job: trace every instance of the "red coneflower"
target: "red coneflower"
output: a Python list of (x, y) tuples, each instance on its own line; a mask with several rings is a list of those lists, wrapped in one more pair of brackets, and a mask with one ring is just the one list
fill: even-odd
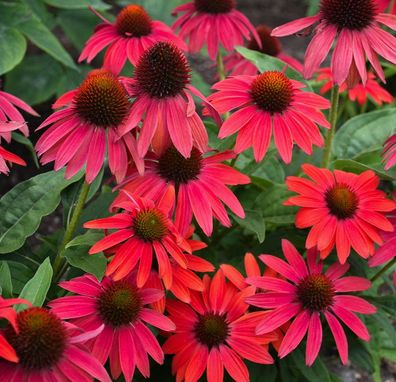
[(278, 354), (281, 359), (295, 349), (300, 343), (307, 333), (306, 362), (308, 366), (313, 364), (319, 352), (322, 342), (322, 325), (320, 317), (324, 315), (334, 337), (342, 363), (346, 364), (348, 360), (348, 345), (346, 336), (339, 319), (356, 334), (362, 340), (368, 341), (370, 336), (364, 324), (354, 313), (371, 314), (376, 313), (376, 308), (360, 297), (343, 294), (347, 292), (368, 290), (371, 285), (369, 280), (359, 277), (342, 277), (349, 268), (348, 264), (342, 265), (338, 263), (333, 264), (323, 273), (323, 262), (318, 261), (318, 255), (316, 251), (308, 251), (308, 266), (296, 249), (288, 240), (282, 240), (282, 246), (287, 262), (270, 255), (264, 255), (259, 258), (266, 264), (288, 280), (271, 277), (256, 277), (248, 278), (247, 282), (265, 291), (245, 299), (249, 303), (262, 309), (271, 309), (271, 311), (259, 324), (256, 331), (259, 335), (271, 332), (285, 323), (295, 317), (283, 339)]
[(243, 45), (244, 39), (249, 40), (252, 35), (261, 47), (261, 41), (255, 29), (248, 19), (240, 12), (236, 10), (236, 0), (195, 0), (179, 6), (174, 9), (173, 14), (184, 13), (173, 25), (174, 30), (180, 29), (178, 34), (182, 39), (189, 40), (189, 49), (191, 53), (196, 53), (200, 51), (205, 43), (206, 44), (209, 56), (214, 61), (217, 55), (220, 44), (229, 52), (233, 51), (235, 46)]
[(385, 170), (388, 170), (396, 164), (396, 133), (386, 140), (384, 144), (383, 159), (385, 163)]
[(389, 11), (389, 13), (394, 14), (396, 14), (396, 3), (394, 3), (392, 9), (389, 9), (389, 7), (391, 3), (392, 0), (377, 0), (378, 5), (381, 12), (385, 12)]
[[(244, 210), (237, 198), (227, 186), (233, 185), (248, 184), (250, 181), (249, 177), (226, 165), (221, 162), (234, 158), (235, 154), (231, 151), (205, 156), (195, 147), (191, 152), (191, 156), (186, 160), (174, 147), (170, 146), (159, 156), (154, 154), (147, 157), (145, 174), (141, 177), (135, 169), (122, 185), (124, 190), (153, 200), (159, 200), (172, 189), (172, 196), (176, 190), (176, 195), (172, 202), (172, 210), (175, 209), (175, 224), (182, 235), (186, 233), (194, 216), (197, 222), (206, 235), (210, 236), (213, 229), (213, 218), (219, 220), (224, 226), (229, 227), (231, 223), (223, 203), (239, 217), (244, 218)], [(120, 193), (115, 202), (117, 203), (125, 199), (125, 195)]]
[(153, 266), (153, 252), (155, 253), (160, 276), (164, 281), (165, 285), (169, 285), (172, 278), (172, 269), (169, 257), (170, 255), (182, 268), (187, 269), (187, 261), (183, 252), (191, 253), (191, 248), (188, 243), (178, 232), (168, 216), (171, 208), (172, 192), (165, 194), (158, 203), (124, 192), (128, 198), (114, 205), (123, 211), (111, 217), (91, 221), (84, 224), (84, 228), (115, 230), (90, 248), (89, 254), (94, 254), (105, 250), (109, 253), (115, 253), (106, 270), (106, 275), (112, 276), (114, 280), (119, 280), (126, 276), (139, 265), (137, 273), (137, 284), (139, 288), (145, 285)]
[(305, 85), (297, 81), (287, 78), (284, 73), (276, 71), (267, 71), (255, 76), (236, 76), (217, 83), (212, 88), (219, 91), (209, 97), (210, 102), (221, 114), (237, 109), (222, 125), (219, 134), (219, 138), (224, 138), (238, 132), (234, 151), (238, 154), (252, 146), (256, 162), (263, 160), (269, 146), (273, 131), (275, 144), (281, 157), (286, 163), (290, 163), (292, 156), (293, 141), (307, 154), (312, 155), (312, 145), (323, 146), (323, 139), (317, 124), (329, 128), (329, 124), (320, 110), (329, 108), (330, 104), (328, 100), (313, 93), (302, 91)]
[(393, 16), (379, 12), (376, 0), (321, 0), (319, 14), (296, 20), (274, 29), (272, 35), (278, 37), (287, 36), (309, 28), (313, 28), (313, 24), (319, 24), (314, 27), (315, 34), (306, 51), (304, 74), (306, 78), (310, 78), (327, 56), (335, 40), (336, 42), (331, 62), (331, 69), (334, 80), (337, 85), (343, 84), (348, 77), (352, 80), (359, 75), (365, 85), (367, 79), (366, 58), (370, 61), (379, 78), (385, 83), (384, 73), (378, 59), (378, 54), (392, 63), (396, 63), (396, 38), (389, 33), (380, 28), (380, 23), (392, 29), (396, 29), (396, 23)]
[(164, 354), (175, 354), (172, 363), (172, 371), (176, 376), (177, 381), (197, 382), (206, 370), (207, 380), (211, 382), (223, 382), (224, 367), (233, 380), (249, 382), (249, 372), (242, 359), (246, 359), (261, 364), (272, 364), (273, 360), (269, 353), (267, 344), (276, 337), (272, 334), (261, 336), (255, 335), (255, 328), (257, 324), (257, 313), (247, 313), (248, 306), (245, 302), (246, 297), (252, 294), (254, 290), (248, 287), (241, 291), (225, 281), (223, 273), (220, 269), (214, 276), (212, 280), (205, 274), (204, 279), (204, 291), (200, 293), (193, 291), (191, 295), (192, 299), (189, 305), (176, 300), (167, 299), (167, 307), (171, 319), (176, 325), (175, 334), (169, 337), (163, 346)]
[[(0, 145), (2, 139), (9, 143), (12, 137), (12, 132), (18, 130), (22, 132), (25, 136), (29, 136), (29, 129), (22, 115), (17, 108), (18, 108), (34, 116), (39, 116), (30, 106), (20, 99), (4, 91), (0, 91)], [(19, 157), (0, 146), (0, 173), (8, 174), (9, 170), (6, 162), (15, 163), (21, 165), (26, 165), (26, 163)]]
[[(31, 306), (30, 302), (23, 299), (15, 298), (9, 299), (5, 299), (0, 296), (0, 318), (8, 321), (13, 328), (15, 332), (18, 332), (17, 319), (17, 314), (13, 307), (14, 305), (19, 304), (23, 304), (27, 306)], [(8, 361), (13, 362), (18, 362), (19, 360), (18, 356), (13, 348), (4, 336), (0, 330), (0, 359), (2, 358)]]
[(143, 171), (143, 162), (137, 154), (135, 138), (130, 134), (121, 137), (120, 130), (129, 124), (132, 117), (128, 93), (115, 75), (105, 69), (98, 69), (90, 72), (79, 88), (66, 93), (53, 105), (54, 109), (62, 107), (43, 122), (38, 129), (50, 126), (37, 142), (36, 149), (41, 158), (42, 165), (54, 161), (54, 169), (58, 170), (67, 165), (66, 178), (74, 176), (86, 163), (86, 181), (91, 184), (103, 166), (107, 145), (108, 149), (109, 168), (119, 182), (125, 177), (130, 156), (134, 160), (140, 171)]
[[(343, 92), (347, 91), (349, 99), (353, 102), (357, 101), (360, 105), (364, 105), (369, 98), (376, 104), (380, 106), (384, 103), (393, 103), (393, 96), (387, 91), (379, 85), (374, 74), (369, 72), (366, 84), (360, 83), (351, 88), (345, 83), (341, 85), (339, 91)], [(334, 85), (332, 74), (330, 68), (321, 68), (318, 73), (317, 81), (325, 81), (324, 85), (320, 89), (320, 94), (325, 94), (330, 91)]]
[(15, 350), (19, 360), (18, 364), (0, 360), (1, 379), (18, 382), (59, 381), (91, 381), (98, 380), (102, 382), (111, 382), (107, 372), (97, 359), (89, 353), (87, 348), (83, 346), (86, 341), (97, 336), (103, 330), (103, 326), (89, 332), (84, 332), (79, 328), (64, 322), (55, 314), (43, 308), (31, 307), (18, 313), (16, 319), (17, 331), (10, 325), (3, 332), (5, 337)]
[(119, 281), (114, 281), (106, 276), (100, 283), (94, 276), (87, 274), (59, 284), (61, 287), (78, 295), (59, 298), (49, 304), (54, 312), (63, 319), (70, 319), (72, 323), (85, 330), (91, 330), (104, 325), (103, 331), (87, 343), (92, 355), (104, 365), (109, 358), (112, 377), (116, 380), (123, 374), (127, 382), (131, 382), (136, 366), (144, 377), (148, 379), (150, 372), (148, 354), (158, 363), (163, 364), (164, 355), (156, 338), (146, 325), (148, 324), (166, 331), (175, 330), (175, 325), (166, 317), (146, 306), (159, 300), (163, 297), (163, 292), (155, 289), (138, 289), (136, 285), (136, 279), (134, 275)]
[(133, 79), (125, 78), (125, 83), (129, 90), (131, 97), (135, 98), (131, 111), (133, 117), (128, 125), (121, 129), (122, 134), (126, 133), (135, 127), (143, 120), (138, 142), (138, 151), (140, 156), (145, 157), (151, 143), (158, 153), (171, 142), (184, 157), (189, 158), (194, 143), (202, 151), (206, 150), (208, 142), (208, 136), (204, 124), (196, 112), (192, 94), (202, 99), (220, 124), (220, 118), (211, 107), (206, 99), (197, 89), (190, 85), (190, 67), (185, 56), (180, 49), (171, 43), (160, 42), (155, 44), (142, 55), (137, 65)]
[(338, 170), (331, 171), (327, 169), (318, 168), (309, 164), (304, 164), (301, 169), (312, 179), (307, 179), (291, 176), (286, 179), (286, 183), (289, 189), (299, 194), (288, 199), (284, 204), (302, 207), (296, 214), (295, 223), (298, 228), (312, 227), (306, 241), (306, 248), (317, 247), (323, 259), (327, 256), (335, 246), (340, 263), (345, 263), (350, 253), (351, 246), (360, 256), (366, 258), (374, 253), (374, 243), (382, 244), (382, 240), (379, 234), (380, 230), (391, 232), (394, 228), (384, 213), (395, 209), (396, 203), (387, 199), (385, 193), (377, 189), (380, 180), (373, 171), (366, 171), (359, 175)]
[[(261, 40), (261, 47), (254, 38), (249, 41), (246, 46), (248, 49), (260, 52), (278, 58), (289, 65), (291, 67), (299, 72), (302, 72), (303, 68), (302, 64), (294, 58), (283, 53), (281, 48), (281, 44), (277, 38), (271, 36), (271, 29), (264, 25), (260, 25), (255, 28)], [(257, 67), (251, 62), (238, 53), (234, 52), (224, 58), (224, 65), (226, 70), (230, 76), (243, 75), (256, 75), (258, 71)]]
[(144, 8), (140, 5), (132, 4), (123, 8), (117, 16), (113, 24), (95, 12), (104, 22), (95, 28), (95, 32), (86, 43), (84, 48), (79, 58), (79, 62), (86, 59), (89, 64), (97, 54), (109, 45), (104, 58), (104, 66), (115, 74), (119, 74), (124, 66), (127, 59), (134, 65), (136, 65), (141, 55), (154, 44), (159, 41), (171, 41), (177, 45), (181, 50), (187, 50), (186, 44), (177, 36), (173, 33), (172, 29), (162, 22), (157, 20), (152, 20), (150, 16)]

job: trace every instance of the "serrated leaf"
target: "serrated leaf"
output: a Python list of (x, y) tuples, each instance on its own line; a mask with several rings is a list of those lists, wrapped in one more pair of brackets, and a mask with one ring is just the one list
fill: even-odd
[(0, 75), (5, 73), (13, 69), (17, 65), (21, 62), (25, 54), (27, 45), (26, 40), (22, 34), (18, 30), (14, 28), (6, 28), (0, 25)]
[(294, 217), (298, 207), (290, 206), (284, 206), (283, 203), (285, 201), (294, 194), (287, 190), (286, 185), (279, 185), (277, 184), (267, 188), (257, 199), (255, 203), (257, 209), (261, 211), (264, 219), (266, 223), (270, 223), (276, 225), (285, 225), (294, 224)]
[[(283, 71), (287, 64), (279, 59), (278, 58), (261, 53), (260, 52), (251, 50), (244, 47), (236, 47), (237, 52), (250, 61), (256, 65), (260, 72), (271, 71)], [(288, 66), (284, 74), (289, 78), (297, 80), (301, 82), (306, 83), (302, 75), (295, 70)]]
[[(43, 262), (40, 266), (31, 280), (30, 279), (21, 292), (19, 297), (25, 299), (29, 301), (35, 306), (42, 306), (44, 302), (49, 289), (51, 284), (53, 272), (49, 257)], [(18, 306), (17, 310), (22, 310), (22, 306)]]
[(101, 253), (93, 255), (88, 255), (89, 246), (79, 246), (66, 249), (64, 256), (69, 264), (74, 267), (78, 268), (86, 272), (94, 275), (98, 280), (102, 279), (106, 268), (107, 262), (105, 256)]
[(259, 242), (262, 243), (265, 239), (265, 231), (266, 233), (265, 221), (262, 215), (259, 211), (249, 210), (245, 210), (246, 217), (243, 219), (234, 216), (234, 218), (239, 225), (256, 235)]
[(1, 296), (7, 298), (11, 298), (13, 290), (10, 270), (8, 265), (6, 261), (1, 261), (0, 264), (0, 280)]
[(3, 196), (0, 200), (0, 211), (2, 211), (0, 218), (0, 253), (7, 253), (15, 251), (23, 245), (26, 239), (36, 231), (43, 217), (54, 211), (59, 204), (61, 191), (71, 184), (77, 181), (82, 177), (83, 172), (68, 180), (64, 179), (65, 170), (57, 172), (52, 171), (47, 173), (41, 174), (19, 184)]
[(349, 120), (339, 128), (335, 136), (333, 144), (333, 155), (339, 159), (352, 159), (367, 152), (381, 149), (386, 139), (396, 132), (396, 108), (390, 108), (359, 115)]
[(61, 65), (56, 61), (47, 55), (39, 55), (35, 56), (29, 56), (24, 59), (23, 62), (6, 75), (5, 90), (17, 96), (26, 102), (31, 105), (36, 105), (46, 101), (50, 98), (55, 95), (60, 83), (63, 73)]

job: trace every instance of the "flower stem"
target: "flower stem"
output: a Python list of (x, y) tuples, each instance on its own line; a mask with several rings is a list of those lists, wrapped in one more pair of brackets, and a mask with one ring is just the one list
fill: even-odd
[(389, 4), (388, 10), (387, 11), (388, 13), (392, 13), (393, 8), (395, 4), (395, 2), (396, 0), (391, 0)]
[(54, 273), (53, 280), (57, 281), (61, 278), (65, 267), (66, 261), (63, 256), (64, 251), (67, 244), (72, 240), (74, 233), (76, 229), (82, 213), (83, 209), (89, 193), (90, 186), (85, 180), (79, 194), (70, 222), (66, 229), (63, 239), (56, 258), (53, 265)]
[(332, 89), (331, 98), (331, 106), (329, 120), (330, 124), (330, 128), (327, 133), (325, 140), (325, 145), (323, 154), (322, 165), (323, 168), (328, 168), (330, 161), (332, 148), (332, 144), (335, 133), (338, 114), (339, 98), (340, 95), (339, 90), (339, 86), (335, 85)]
[(387, 271), (393, 267), (396, 263), (396, 257), (392, 260), (385, 266), (374, 275), (371, 279), (372, 282), (376, 281), (379, 277), (380, 277)]
[(219, 77), (220, 81), (224, 80), (226, 77), (225, 69), (222, 54), (220, 50), (219, 49), (217, 56), (217, 70)]

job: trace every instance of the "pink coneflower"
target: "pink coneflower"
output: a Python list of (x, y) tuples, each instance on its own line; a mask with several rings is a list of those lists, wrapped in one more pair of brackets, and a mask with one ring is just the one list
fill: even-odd
[(232, 52), (235, 46), (243, 45), (244, 39), (249, 40), (252, 35), (260, 46), (261, 44), (260, 39), (255, 29), (248, 19), (240, 12), (236, 10), (236, 0), (195, 0), (179, 6), (174, 9), (173, 14), (184, 13), (173, 25), (174, 30), (180, 29), (178, 34), (182, 39), (189, 40), (189, 49), (191, 53), (196, 53), (200, 51), (205, 43), (211, 60), (215, 60), (221, 43), (226, 51)]
[(63, 322), (57, 315), (43, 308), (34, 307), (21, 311), (16, 317), (17, 332), (11, 325), (4, 330), (5, 337), (15, 350), (19, 358), (19, 363), (14, 363), (0, 360), (1, 379), (18, 382), (59, 381), (91, 381), (98, 380), (102, 382), (111, 382), (107, 372), (97, 359), (89, 353), (86, 347), (81, 344), (96, 336), (103, 330), (103, 326), (89, 332), (84, 332), (80, 329), (68, 323)]
[[(380, 106), (384, 103), (393, 103), (393, 96), (387, 91), (379, 85), (374, 74), (369, 72), (366, 84), (364, 85), (360, 83), (350, 89), (346, 83), (341, 85), (339, 91), (343, 92), (347, 91), (349, 99), (353, 102), (356, 101), (361, 105), (367, 104), (366, 103), (369, 98), (376, 104)], [(324, 81), (324, 83), (320, 90), (320, 94), (325, 94), (330, 91), (334, 85), (332, 74), (330, 68), (323, 68), (319, 70), (319, 74), (316, 81)]]
[(385, 163), (385, 167), (384, 165), (385, 170), (388, 170), (396, 164), (396, 134), (395, 134), (386, 140), (384, 144), (383, 159)]
[(148, 324), (166, 331), (175, 330), (175, 325), (167, 317), (147, 307), (151, 303), (157, 301), (163, 297), (163, 292), (155, 289), (137, 289), (135, 275), (116, 282), (106, 276), (100, 283), (93, 275), (86, 275), (63, 282), (59, 285), (68, 291), (78, 294), (78, 296), (68, 296), (56, 299), (49, 304), (59, 317), (70, 320), (74, 324), (85, 330), (91, 330), (104, 325), (103, 331), (87, 343), (92, 355), (104, 365), (109, 358), (112, 377), (116, 380), (123, 374), (127, 382), (131, 382), (136, 367), (146, 379), (150, 374), (148, 354), (158, 363), (163, 364), (164, 355), (156, 338), (146, 325)]
[(237, 109), (222, 125), (219, 134), (219, 138), (224, 138), (238, 132), (234, 151), (238, 154), (252, 146), (255, 158), (257, 162), (263, 159), (268, 149), (273, 131), (275, 144), (281, 157), (286, 163), (290, 163), (292, 156), (293, 141), (307, 154), (312, 155), (312, 145), (323, 146), (323, 139), (317, 124), (329, 128), (329, 124), (320, 110), (329, 108), (330, 104), (328, 100), (313, 93), (300, 90), (306, 86), (297, 81), (287, 78), (284, 73), (276, 71), (268, 71), (256, 76), (236, 76), (217, 83), (212, 88), (219, 91), (209, 97), (210, 102), (221, 114)]
[[(2, 139), (9, 143), (12, 137), (12, 132), (18, 130), (22, 132), (25, 136), (29, 135), (28, 127), (22, 115), (17, 108), (37, 117), (39, 115), (28, 105), (20, 99), (4, 91), (0, 91), (0, 145)], [(8, 174), (9, 170), (7, 162), (18, 164), (23, 166), (27, 164), (19, 157), (0, 146), (0, 173)]]
[(122, 212), (107, 218), (93, 220), (84, 224), (84, 228), (115, 230), (90, 248), (89, 254), (94, 254), (105, 250), (109, 253), (115, 253), (107, 268), (106, 275), (112, 276), (115, 280), (119, 280), (126, 276), (139, 265), (137, 273), (137, 284), (139, 288), (145, 284), (149, 277), (153, 264), (153, 252), (155, 253), (160, 277), (167, 284), (172, 271), (169, 256), (183, 268), (187, 269), (187, 260), (183, 252), (191, 253), (191, 248), (188, 243), (179, 233), (168, 217), (173, 197), (172, 192), (165, 193), (158, 203), (124, 192), (128, 199), (118, 203), (114, 207), (122, 208)]
[[(123, 184), (123, 189), (131, 193), (154, 200), (159, 200), (170, 190), (176, 190), (176, 195), (172, 201), (172, 210), (175, 209), (175, 224), (183, 236), (187, 232), (193, 216), (206, 235), (210, 236), (213, 229), (213, 218), (219, 220), (224, 226), (229, 227), (231, 223), (223, 203), (233, 212), (242, 219), (245, 215), (243, 209), (237, 198), (227, 186), (245, 184), (250, 182), (249, 177), (222, 163), (224, 161), (234, 158), (235, 154), (230, 151), (204, 156), (198, 149), (193, 148), (191, 155), (188, 159), (185, 158), (171, 145), (159, 156), (154, 154), (147, 157), (145, 174), (141, 177), (135, 169)], [(121, 193), (114, 202), (117, 203), (124, 200), (126, 196)]]
[(187, 50), (187, 46), (179, 37), (175, 35), (170, 27), (158, 20), (152, 20), (150, 16), (144, 8), (139, 5), (133, 4), (127, 6), (118, 14), (114, 23), (110, 22), (95, 12), (104, 22), (96, 27), (94, 33), (86, 43), (84, 48), (79, 58), (79, 62), (86, 59), (89, 64), (97, 54), (108, 46), (104, 59), (104, 66), (115, 74), (119, 74), (124, 66), (127, 59), (135, 66), (143, 52), (154, 44), (159, 41), (171, 41), (183, 50)]
[(310, 78), (325, 59), (335, 41), (335, 48), (332, 56), (331, 67), (334, 80), (337, 85), (341, 85), (349, 78), (353, 82), (353, 78), (360, 76), (365, 85), (367, 77), (366, 64), (366, 57), (370, 62), (380, 79), (385, 82), (384, 74), (378, 59), (378, 54), (392, 63), (396, 63), (396, 38), (389, 33), (380, 28), (380, 23), (392, 29), (396, 29), (396, 24), (392, 15), (380, 13), (375, 0), (321, 0), (319, 13), (315, 15), (296, 20), (274, 29), (272, 35), (278, 37), (288, 36), (297, 32), (314, 28), (314, 36), (306, 51), (304, 74), (306, 78)]
[(204, 124), (196, 112), (192, 94), (202, 99), (220, 124), (220, 118), (211, 107), (204, 96), (195, 88), (190, 85), (190, 67), (183, 52), (171, 43), (159, 42), (146, 51), (141, 57), (137, 65), (133, 79), (128, 78), (124, 79), (131, 96), (135, 98), (131, 112), (133, 116), (129, 124), (124, 126), (121, 130), (123, 135), (135, 127), (143, 120), (138, 142), (138, 151), (140, 156), (144, 157), (152, 143), (155, 151), (159, 152), (171, 142), (184, 157), (189, 158), (194, 143), (201, 151), (205, 151), (208, 143), (208, 136)]
[(176, 328), (175, 334), (168, 338), (163, 347), (165, 354), (175, 354), (172, 363), (172, 371), (176, 376), (177, 381), (197, 382), (206, 370), (207, 380), (211, 382), (222, 382), (225, 369), (234, 381), (249, 381), (249, 373), (243, 359), (262, 364), (271, 364), (273, 360), (269, 353), (267, 344), (274, 338), (273, 334), (261, 336), (255, 335), (255, 328), (257, 324), (257, 313), (247, 313), (248, 306), (245, 302), (246, 297), (254, 293), (253, 289), (247, 288), (241, 291), (225, 281), (223, 273), (220, 269), (215, 275), (211, 281), (207, 274), (204, 278), (205, 289), (202, 293), (192, 292), (192, 299), (189, 305), (176, 300), (167, 299), (167, 306), (171, 320), (175, 322)]
[[(13, 307), (14, 305), (19, 304), (23, 304), (27, 306), (32, 306), (29, 302), (23, 299), (15, 298), (9, 299), (5, 299), (0, 296), (0, 318), (8, 321), (13, 328), (15, 332), (18, 332), (17, 319), (17, 314)], [(2, 358), (10, 362), (18, 362), (19, 358), (15, 351), (15, 350), (4, 336), (4, 335), (0, 330), (0, 359)]]
[(139, 171), (143, 171), (143, 162), (137, 154), (135, 138), (129, 134), (121, 137), (119, 130), (129, 125), (132, 115), (127, 91), (114, 74), (104, 69), (98, 69), (90, 72), (79, 88), (66, 93), (54, 104), (54, 108), (62, 107), (43, 122), (38, 129), (52, 125), (41, 137), (37, 143), (36, 149), (41, 158), (42, 165), (54, 161), (54, 167), (56, 171), (67, 165), (66, 178), (74, 176), (86, 163), (86, 181), (91, 184), (103, 166), (107, 145), (108, 151), (109, 167), (119, 183), (126, 175), (129, 157), (137, 164)]
[(388, 12), (392, 14), (396, 14), (396, 3), (394, 3), (392, 9), (389, 9), (389, 7), (391, 3), (392, 0), (377, 0), (378, 5), (381, 12)]
[[(167, 289), (179, 300), (188, 304), (191, 302), (191, 290), (199, 291), (199, 292), (203, 291), (204, 287), (202, 280), (196, 273), (197, 272), (203, 273), (208, 272), (213, 272), (215, 268), (210, 262), (196, 255), (186, 253), (184, 254), (187, 264), (187, 268), (185, 269), (172, 259), (170, 259), (171, 270), (166, 272), (166, 276), (162, 280), (157, 270), (152, 270), (148, 280), (144, 287), (162, 290)], [(208, 246), (204, 243), (190, 238), (194, 231), (192, 225), (185, 237), (190, 248), (193, 253)], [(164, 312), (166, 303), (166, 298), (165, 293), (162, 299), (151, 304), (152, 307), (160, 312)]]
[[(387, 263), (392, 260), (393, 260), (396, 255), (396, 211), (392, 211), (392, 213), (388, 217), (390, 221), (393, 226), (394, 230), (393, 232), (386, 232), (384, 231), (380, 233), (384, 241), (384, 243), (378, 248), (373, 257), (369, 258), (369, 267), (376, 267), (383, 264)], [(396, 270), (393, 274), (393, 281), (396, 286)]]
[(287, 280), (271, 277), (255, 277), (246, 279), (249, 283), (266, 291), (245, 299), (249, 303), (262, 309), (271, 309), (270, 313), (258, 325), (256, 331), (259, 335), (271, 332), (285, 323), (295, 317), (287, 331), (279, 349), (278, 355), (281, 359), (294, 350), (300, 343), (307, 333), (306, 362), (308, 366), (312, 365), (317, 357), (322, 343), (322, 330), (321, 315), (324, 316), (334, 337), (342, 363), (346, 364), (348, 360), (348, 345), (345, 333), (340, 321), (352, 330), (362, 340), (368, 341), (370, 336), (365, 325), (354, 313), (371, 314), (376, 313), (376, 308), (361, 298), (356, 296), (342, 294), (347, 292), (368, 290), (371, 286), (370, 280), (359, 277), (342, 277), (349, 268), (349, 264), (334, 263), (323, 273), (323, 262), (318, 261), (318, 255), (316, 251), (308, 251), (308, 266), (296, 249), (288, 240), (282, 240), (282, 246), (287, 262), (270, 255), (260, 256), (263, 262), (283, 276)]
[[(283, 53), (280, 42), (277, 38), (271, 36), (271, 29), (270, 29), (264, 25), (260, 25), (256, 27), (257, 34), (260, 36), (261, 46), (260, 47), (254, 38), (249, 41), (246, 46), (248, 49), (260, 52), (278, 58), (299, 72), (302, 72), (303, 68), (302, 64), (294, 58)], [(256, 75), (258, 71), (257, 67), (251, 62), (238, 53), (234, 52), (224, 58), (224, 65), (226, 70), (231, 76), (242, 75)]]
[(307, 179), (291, 176), (286, 179), (286, 183), (289, 189), (299, 194), (288, 199), (284, 204), (302, 207), (296, 214), (295, 223), (298, 228), (312, 227), (306, 241), (306, 248), (318, 247), (322, 258), (328, 256), (332, 249), (336, 247), (338, 257), (341, 264), (345, 263), (350, 253), (351, 246), (360, 256), (366, 258), (374, 253), (374, 243), (382, 244), (382, 240), (379, 234), (380, 229), (389, 232), (393, 231), (393, 227), (389, 220), (385, 217), (385, 213), (395, 209), (396, 203), (387, 199), (385, 193), (377, 189), (380, 180), (373, 171), (366, 171), (359, 175), (338, 170), (331, 171), (327, 169), (318, 168), (309, 164), (304, 164), (301, 169), (312, 179)]

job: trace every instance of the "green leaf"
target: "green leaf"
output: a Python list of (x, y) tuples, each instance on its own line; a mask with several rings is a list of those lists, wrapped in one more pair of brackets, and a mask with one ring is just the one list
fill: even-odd
[(294, 194), (287, 190), (286, 185), (279, 185), (277, 184), (270, 187), (261, 194), (257, 199), (255, 204), (257, 209), (261, 211), (263, 216), (266, 223), (270, 223), (276, 225), (285, 225), (294, 224), (294, 220), (297, 207), (291, 206), (284, 206), (283, 203), (287, 199)]
[(77, 246), (91, 246), (95, 243), (100, 240), (105, 236), (102, 232), (97, 232), (90, 230), (84, 234), (76, 237), (66, 245), (66, 249), (69, 248)]
[(396, 108), (390, 108), (359, 115), (349, 120), (339, 128), (335, 136), (333, 144), (333, 155), (337, 158), (354, 159), (358, 156), (370, 151), (381, 149), (386, 139), (396, 132), (396, 126), (395, 122), (396, 116)]
[(331, 382), (330, 374), (327, 368), (319, 356), (311, 367), (306, 367), (304, 356), (301, 350), (298, 349), (289, 354), (292, 360), (293, 360), (295, 365), (303, 375), (308, 381), (317, 382), (317, 381), (326, 382)]
[(68, 91), (79, 87), (81, 83), (85, 78), (89, 71), (94, 69), (88, 65), (79, 65), (79, 71), (73, 70), (68, 68), (64, 68), (64, 71), (62, 76), (60, 79), (59, 85), (56, 91), (56, 96), (59, 97)]
[(99, 253), (94, 255), (88, 255), (89, 246), (79, 246), (77, 247), (68, 248), (64, 253), (64, 256), (69, 264), (72, 266), (94, 275), (98, 280), (102, 279), (107, 265), (107, 261), (103, 253)]
[(261, 244), (265, 239), (265, 231), (266, 233), (265, 221), (262, 215), (259, 211), (249, 210), (245, 210), (246, 217), (243, 219), (234, 216), (234, 218), (238, 224), (252, 233), (256, 234), (258, 240)]
[(46, 101), (50, 98), (55, 95), (63, 74), (61, 65), (56, 61), (47, 55), (43, 55), (29, 56), (24, 59), (22, 63), (13, 70), (7, 74), (5, 84), (5, 90), (21, 98), (29, 104), (32, 105), (36, 105)]
[(6, 261), (1, 261), (0, 264), (0, 282), (1, 296), (5, 297), (6, 298), (11, 298), (12, 296), (13, 289), (11, 275), (10, 270), (8, 265)]
[(36, 231), (43, 217), (53, 212), (59, 204), (61, 191), (81, 178), (83, 174), (83, 172), (68, 180), (64, 179), (65, 170), (57, 172), (50, 172), (38, 175), (26, 181), (20, 183), (0, 199), (0, 211), (2, 211), (0, 218), (0, 253), (6, 253), (14, 251), (22, 246), (26, 239)]
[(334, 168), (337, 169), (355, 173), (359, 174), (365, 171), (370, 170), (374, 171), (381, 179), (386, 180), (393, 181), (393, 177), (389, 175), (383, 170), (380, 168), (375, 168), (358, 162), (350, 159), (340, 159), (335, 161), (334, 162)]
[(34, 271), (29, 267), (25, 264), (15, 261), (7, 260), (8, 265), (11, 273), (11, 277), (13, 284), (13, 291), (15, 294), (19, 294), (25, 286), (28, 281), (33, 277)]
[(6, 73), (12, 69), (21, 62), (25, 54), (27, 45), (24, 37), (17, 29), (13, 28), (6, 28), (0, 25), (0, 75)]
[[(23, 298), (29, 301), (35, 306), (42, 306), (45, 300), (47, 294), (50, 287), (53, 274), (53, 272), (49, 258), (46, 259), (40, 266), (33, 277), (25, 286), (20, 294), (19, 298)], [(17, 310), (21, 310), (20, 306)]]
[(111, 6), (100, 0), (48, 0), (44, 0), (44, 2), (51, 6), (59, 8), (70, 9), (85, 9), (89, 7), (87, 6), (91, 6), (94, 8), (98, 10), (105, 10), (111, 8)]
[(349, 358), (351, 363), (355, 364), (371, 373), (374, 371), (373, 359), (371, 355), (367, 345), (353, 336), (353, 337), (348, 338), (349, 352)]
[[(251, 50), (244, 47), (236, 47), (237, 52), (250, 61), (256, 65), (260, 72), (271, 71), (283, 71), (287, 64), (279, 59), (278, 58), (261, 53), (260, 52)], [(301, 82), (306, 83), (302, 75), (295, 70), (288, 66), (287, 70), (285, 71), (285, 75), (289, 78), (297, 80)]]

